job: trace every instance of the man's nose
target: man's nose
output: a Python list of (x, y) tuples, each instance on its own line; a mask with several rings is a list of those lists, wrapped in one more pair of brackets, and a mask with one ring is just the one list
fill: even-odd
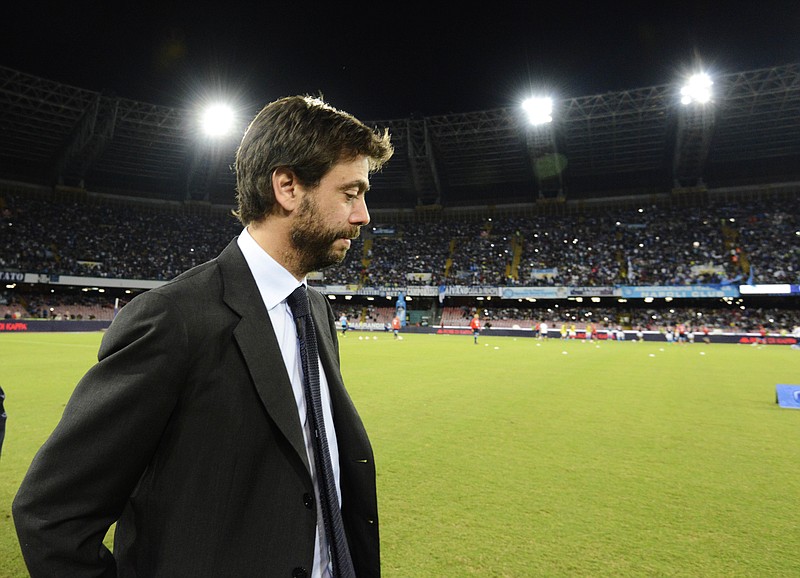
[(350, 216), (350, 223), (361, 226), (367, 225), (370, 221), (370, 217), (365, 198), (361, 195), (356, 203)]

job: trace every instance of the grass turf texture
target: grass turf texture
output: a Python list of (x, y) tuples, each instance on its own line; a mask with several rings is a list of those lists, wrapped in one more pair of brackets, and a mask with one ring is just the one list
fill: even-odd
[[(385, 577), (438, 576), (800, 576), (797, 498), (800, 493), (800, 463), (797, 446), (800, 412), (775, 405), (776, 383), (800, 383), (800, 353), (787, 347), (623, 342), (595, 344), (571, 341), (481, 337), (477, 347), (470, 336), (407, 335), (396, 341), (388, 334), (349, 334), (340, 339), (344, 377), (371, 435), (377, 459), (384, 573)], [(75, 383), (93, 362), (100, 339), (98, 334), (0, 335), (8, 425), (0, 466), (0, 577), (27, 576), (10, 519), (10, 503), (35, 451), (52, 430)]]

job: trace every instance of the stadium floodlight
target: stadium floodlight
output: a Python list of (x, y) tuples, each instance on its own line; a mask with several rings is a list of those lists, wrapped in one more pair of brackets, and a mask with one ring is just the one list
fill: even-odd
[(712, 90), (713, 82), (709, 75), (705, 73), (699, 73), (691, 76), (688, 80), (687, 84), (682, 87), (680, 91), (682, 104), (687, 105), (694, 103), (705, 104), (711, 101), (712, 95)]
[(235, 116), (232, 108), (224, 104), (215, 104), (208, 107), (203, 114), (202, 119), (202, 125), (205, 133), (210, 136), (222, 136), (228, 133), (233, 129), (235, 121)]
[(530, 124), (537, 125), (546, 124), (552, 122), (553, 103), (551, 98), (547, 97), (532, 97), (525, 100), (522, 104), (522, 108), (526, 113)]

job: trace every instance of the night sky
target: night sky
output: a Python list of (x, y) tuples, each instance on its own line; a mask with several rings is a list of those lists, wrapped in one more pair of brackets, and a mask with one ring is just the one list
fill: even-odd
[(224, 95), (250, 111), (287, 94), (312, 93), (366, 120), (383, 120), (478, 111), (514, 106), (529, 92), (543, 89), (560, 99), (663, 84), (667, 84), (697, 63), (717, 72), (734, 72), (800, 61), (800, 1), (729, 2), (700, 0), (693, 2), (624, 2), (576, 1), (482, 2), (470, 7), (468, 2), (266, 2), (219, 1), (208, 9), (200, 2), (19, 2), (4, 9), (5, 31), (0, 40), (0, 64), (30, 74), (113, 95), (166, 106), (187, 107)]

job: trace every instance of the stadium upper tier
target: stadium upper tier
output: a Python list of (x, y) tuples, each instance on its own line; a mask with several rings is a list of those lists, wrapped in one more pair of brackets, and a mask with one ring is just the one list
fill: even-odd
[[(390, 221), (376, 215), (352, 246), (346, 261), (322, 272), (312, 282), (330, 285), (354, 284), (375, 287), (404, 287), (410, 285), (562, 286), (675, 285), (730, 283), (800, 283), (800, 205), (796, 196), (736, 202), (710, 201), (700, 206), (658, 205), (645, 202), (627, 207), (609, 207), (556, 216), (504, 216), (438, 219), (431, 221)], [(202, 214), (185, 205), (126, 204), (89, 197), (70, 199), (7, 191), (1, 196), (0, 270), (51, 275), (166, 280), (217, 255), (242, 228), (230, 212), (209, 210)]]
[[(369, 121), (376, 126), (390, 129), (396, 155), (373, 180), (374, 206), (410, 208), (422, 205), (448, 206), (531, 202), (540, 197), (565, 196), (570, 199), (661, 192), (704, 184), (712, 188), (767, 183), (800, 181), (800, 63), (756, 70), (715, 74), (709, 103), (682, 105), (680, 91), (683, 78), (664, 79), (666, 84), (595, 95), (553, 99), (552, 123), (532, 128), (519, 106), (433, 117)], [(59, 182), (97, 192), (131, 194), (178, 201), (201, 200), (217, 204), (231, 204), (235, 180), (230, 169), (240, 135), (257, 110), (239, 110), (240, 127), (229, 138), (212, 141), (199, 135), (199, 111), (148, 104), (67, 85), (0, 66), (0, 178), (52, 185)]]

